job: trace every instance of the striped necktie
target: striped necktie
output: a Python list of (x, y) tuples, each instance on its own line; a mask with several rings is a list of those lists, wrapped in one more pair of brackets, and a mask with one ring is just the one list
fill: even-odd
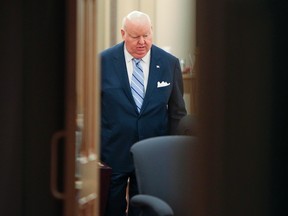
[(144, 77), (143, 70), (141, 66), (141, 59), (133, 59), (133, 72), (131, 82), (131, 91), (135, 101), (137, 108), (138, 112), (140, 113), (140, 112), (144, 97)]

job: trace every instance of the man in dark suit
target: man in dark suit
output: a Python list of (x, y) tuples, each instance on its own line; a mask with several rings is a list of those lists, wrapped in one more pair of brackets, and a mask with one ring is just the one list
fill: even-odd
[[(126, 16), (123, 20), (123, 24), (121, 32), (124, 41), (106, 50), (101, 53), (101, 160), (112, 168), (112, 173), (106, 212), (105, 216), (124, 216), (127, 207), (126, 196), (126, 188), (129, 179), (129, 197), (138, 193), (132, 158), (130, 154), (130, 147), (136, 142), (146, 138), (171, 134), (176, 133), (177, 126), (180, 119), (186, 115), (185, 104), (183, 98), (183, 84), (179, 61), (177, 58), (152, 44), (152, 27), (150, 19), (148, 15), (138, 11), (133, 11)], [(136, 209), (129, 207), (129, 215), (136, 215)], [(139, 94), (136, 89), (144, 87)], [(136, 90), (137, 98), (137, 99), (132, 98)], [(138, 66), (138, 72), (133, 71)], [(133, 88), (133, 83), (139, 85)], [(159, 157), (165, 157), (165, 155), (159, 155)], [(138, 60), (140, 63), (133, 63)], [(133, 80), (136, 76), (137, 80)], [(141, 81), (139, 76), (142, 76)]]

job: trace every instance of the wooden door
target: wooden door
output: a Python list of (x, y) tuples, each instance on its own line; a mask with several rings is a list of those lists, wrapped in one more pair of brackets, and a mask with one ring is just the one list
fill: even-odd
[(76, 98), (77, 102), (76, 111), (77, 116), (76, 120), (77, 124), (76, 140), (76, 190), (77, 188), (76, 196), (78, 203), (78, 213), (82, 216), (90, 216), (98, 215), (98, 202), (99, 198), (98, 193), (98, 151), (99, 135), (100, 131), (98, 122), (100, 122), (99, 117), (99, 79), (97, 54), (96, 37), (96, 13), (97, 9), (96, 0), (77, 0), (76, 47)]
[[(66, 128), (62, 131), (55, 133), (52, 140), (52, 160), (51, 187), (53, 195), (57, 198), (63, 200), (63, 216), (99, 216), (99, 201), (98, 186), (99, 182), (98, 165), (99, 158), (98, 154), (99, 132), (99, 80), (96, 38), (96, 17), (97, 0), (67, 0), (67, 33), (66, 37), (67, 41), (66, 84)], [(59, 154), (57, 145), (62, 137), (64, 141), (64, 169), (63, 191), (59, 191), (57, 186), (58, 176), (58, 161)]]

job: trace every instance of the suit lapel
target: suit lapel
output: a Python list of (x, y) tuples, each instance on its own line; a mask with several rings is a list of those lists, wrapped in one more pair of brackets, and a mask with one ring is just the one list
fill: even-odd
[[(131, 92), (130, 85), (127, 72), (126, 64), (124, 54), (124, 43), (122, 43), (122, 46), (119, 46), (117, 51), (113, 59), (113, 65), (115, 72), (116, 70), (117, 78), (118, 78), (125, 93), (127, 97), (132, 104), (135, 104), (134, 100)], [(135, 105), (135, 109), (136, 109), (136, 105)]]
[(158, 53), (156, 49), (152, 46), (151, 51), (150, 65), (149, 72), (148, 82), (147, 85), (146, 92), (142, 107), (142, 109), (143, 111), (148, 104), (149, 98), (150, 97), (151, 97), (157, 88), (157, 83), (160, 79), (162, 75), (163, 71), (161, 66), (162, 64), (161, 56)]

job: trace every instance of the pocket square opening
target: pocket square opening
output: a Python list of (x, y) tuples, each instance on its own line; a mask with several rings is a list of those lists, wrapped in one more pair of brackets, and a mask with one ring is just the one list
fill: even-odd
[(165, 87), (170, 85), (170, 83), (164, 81), (160, 82), (158, 80), (157, 85), (158, 89), (160, 87)]

